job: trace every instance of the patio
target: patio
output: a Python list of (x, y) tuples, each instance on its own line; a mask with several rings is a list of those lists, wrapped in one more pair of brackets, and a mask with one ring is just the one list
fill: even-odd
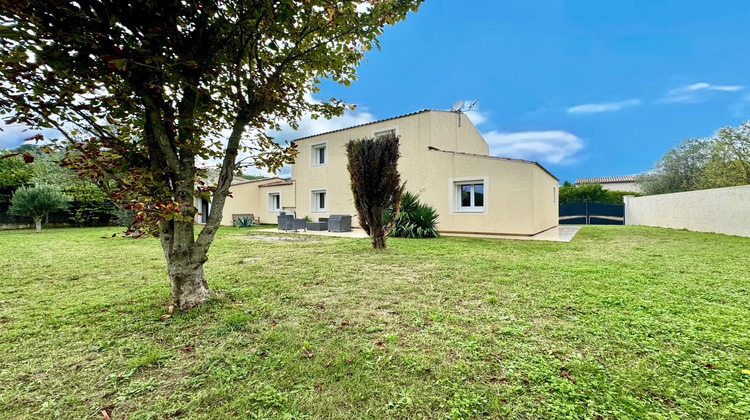
[[(506, 235), (463, 233), (440, 233), (444, 236), (455, 236), (485, 238), (525, 240), (533, 240), (563, 242), (570, 242), (580, 228), (579, 226), (574, 226), (567, 225), (563, 226), (557, 226), (532, 236)], [(281, 231), (275, 228), (270, 229), (260, 229), (256, 232), (277, 233), (291, 233), (305, 235), (315, 235), (335, 237), (360, 238), (367, 238), (368, 236), (361, 228), (354, 228), (349, 232), (308, 231), (300, 230), (296, 232), (292, 231)]]

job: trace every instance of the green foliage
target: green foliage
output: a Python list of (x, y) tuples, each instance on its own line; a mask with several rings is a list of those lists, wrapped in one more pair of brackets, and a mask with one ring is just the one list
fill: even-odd
[(12, 197), (9, 213), (16, 215), (34, 217), (41, 217), (53, 211), (67, 209), (70, 198), (64, 194), (56, 187), (47, 185), (42, 185), (33, 187), (24, 187), (17, 190)]
[(586, 200), (591, 202), (611, 204), (623, 204), (623, 197), (626, 195), (640, 196), (640, 193), (624, 191), (605, 190), (599, 183), (590, 183), (578, 185), (571, 184), (566, 180), (559, 189), (559, 201), (561, 205), (582, 202)]
[(750, 120), (735, 127), (724, 127), (718, 130), (713, 137), (687, 139), (669, 151), (657, 162), (651, 170), (636, 179), (645, 194), (660, 194), (711, 188), (717, 188), (750, 184)]
[[(0, 204), (9, 203), (15, 190), (19, 188), (30, 184), (34, 173), (33, 169), (30, 165), (25, 163), (22, 156), (13, 156), (5, 158), (0, 158)], [(0, 148), (0, 156), (4, 156), (12, 152)]]
[(105, 225), (111, 222), (113, 218), (117, 217), (117, 208), (108, 196), (108, 195), (95, 185), (88, 183), (80, 182), (72, 188), (64, 191), (72, 199), (68, 211), (72, 220), (79, 226), (96, 226)]
[(244, 216), (237, 218), (236, 223), (237, 227), (242, 227), (242, 228), (246, 227), (250, 227), (254, 226), (254, 221), (251, 217), (247, 216)]
[[(377, 249), (385, 248), (385, 236), (389, 234), (394, 225), (394, 221), (400, 210), (401, 199), (404, 192), (405, 185), (401, 183), (397, 165), (400, 154), (399, 149), (399, 138), (391, 134), (374, 139), (353, 140), (347, 143), (346, 148), (348, 160), (347, 168), (350, 174), (352, 191), (360, 225), (371, 238), (373, 247)], [(390, 208), (394, 217), (389, 223), (384, 224), (384, 211)]]
[[(406, 191), (402, 198), (400, 211), (394, 220), (395, 224), (390, 236), (394, 237), (415, 238), (434, 238), (439, 236), (437, 229), (437, 220), (439, 216), (436, 211), (432, 206), (421, 203), (418, 199), (420, 195)], [(390, 210), (385, 215), (387, 221), (390, 217)]]

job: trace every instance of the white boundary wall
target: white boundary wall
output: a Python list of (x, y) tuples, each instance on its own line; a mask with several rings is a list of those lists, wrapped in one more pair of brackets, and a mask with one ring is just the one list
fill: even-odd
[(672, 228), (703, 232), (711, 232), (750, 237), (750, 184), (745, 186), (722, 188), (685, 192), (640, 197), (624, 196), (625, 208), (625, 225), (639, 225)]

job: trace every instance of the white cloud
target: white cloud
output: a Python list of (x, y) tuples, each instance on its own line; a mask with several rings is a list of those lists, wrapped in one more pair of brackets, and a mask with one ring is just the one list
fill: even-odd
[(660, 102), (669, 103), (696, 103), (702, 101), (705, 97), (706, 92), (737, 92), (746, 88), (740, 85), (714, 85), (704, 82), (699, 82), (682, 87), (671, 89), (665, 97), (660, 100)]
[(708, 83), (704, 82), (699, 82), (690, 85), (670, 90), (669, 95), (676, 95), (683, 94), (687, 92), (692, 92), (702, 90), (724, 91), (729, 92), (735, 92), (744, 89), (744, 86), (736, 85), (712, 85)]
[(642, 102), (638, 99), (623, 100), (625, 101), (602, 103), (597, 103), (578, 105), (568, 109), (568, 113), (595, 113), (615, 111), (628, 107), (637, 106)]
[(316, 120), (307, 115), (299, 123), (299, 129), (293, 130), (287, 123), (281, 124), (282, 132), (269, 131), (268, 134), (280, 140), (291, 140), (354, 126), (375, 121), (376, 119), (374, 115), (368, 112), (347, 111), (341, 116), (330, 119), (320, 118)]
[(488, 114), (486, 114), (478, 110), (472, 110), (467, 113), (466, 114), (474, 125), (477, 126), (482, 124), (488, 120)]
[(490, 154), (498, 156), (525, 159), (557, 164), (570, 163), (579, 151), (583, 149), (583, 141), (575, 135), (569, 132), (556, 130), (552, 131), (531, 131), (507, 133), (494, 131), (482, 134), (490, 147)]

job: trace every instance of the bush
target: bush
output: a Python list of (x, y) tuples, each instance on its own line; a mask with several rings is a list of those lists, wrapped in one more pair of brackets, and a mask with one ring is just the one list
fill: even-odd
[(578, 185), (573, 185), (566, 181), (559, 189), (559, 203), (562, 205), (586, 201), (609, 204), (623, 204), (623, 196), (628, 195), (640, 196), (642, 194), (634, 192), (605, 190), (599, 183), (594, 183)]
[[(418, 202), (419, 195), (407, 191), (403, 195), (400, 212), (395, 218), (395, 226), (390, 235), (394, 237), (415, 238), (431, 238), (438, 237), (439, 234), (436, 228), (438, 215), (435, 209), (431, 206)], [(389, 218), (390, 214), (385, 216)]]
[(108, 225), (114, 218), (118, 217), (117, 212), (117, 208), (108, 196), (101, 189), (94, 185), (90, 184), (79, 184), (72, 188), (65, 190), (66, 194), (72, 198), (68, 211), (73, 222), (79, 226), (97, 226)]

